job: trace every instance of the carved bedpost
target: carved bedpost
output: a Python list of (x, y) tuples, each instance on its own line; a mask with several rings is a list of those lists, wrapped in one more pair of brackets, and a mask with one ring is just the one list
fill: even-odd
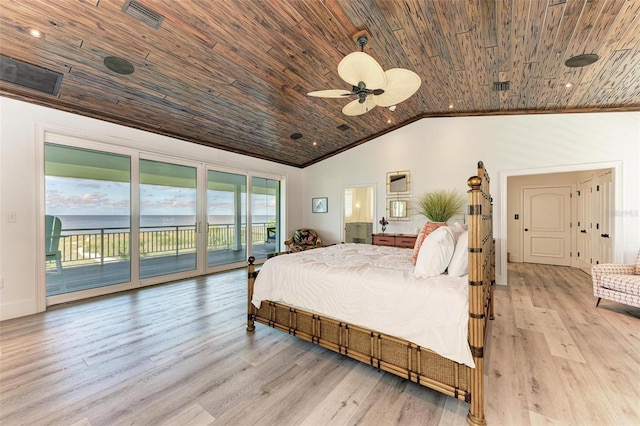
[(250, 332), (255, 330), (255, 328), (253, 316), (254, 312), (254, 308), (251, 301), (253, 293), (255, 279), (257, 275), (254, 264), (255, 260), (255, 257), (251, 256), (248, 259), (248, 279), (247, 314), (247, 326), (246, 331)]
[[(469, 305), (468, 338), (471, 351), (475, 365), (475, 369), (471, 369), (470, 386), (471, 397), (469, 413), (467, 419), (469, 424), (476, 426), (485, 425), (483, 397), (484, 399), (483, 364), (484, 332), (485, 315), (483, 287), (483, 240), (484, 236), (483, 211), (482, 177), (474, 176), (468, 179), (467, 183), (470, 188), (468, 192), (469, 241)], [(480, 175), (481, 162), (478, 166)]]

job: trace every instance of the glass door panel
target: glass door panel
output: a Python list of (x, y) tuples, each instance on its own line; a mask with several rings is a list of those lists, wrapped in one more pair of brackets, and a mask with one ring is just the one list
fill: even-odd
[(67, 146), (45, 143), (45, 223), (46, 295), (51, 296), (127, 282), (131, 281), (130, 247), (129, 242), (131, 222), (130, 212), (131, 208), (131, 160), (129, 156)]
[(197, 268), (197, 234), (196, 230), (197, 200), (197, 169), (194, 167), (150, 160), (140, 159), (140, 184), (139, 188), (140, 198), (140, 278), (146, 278), (193, 270)]
[(252, 177), (252, 183), (251, 206), (251, 217), (252, 223), (251, 229), (252, 255), (258, 259), (265, 258), (270, 254), (278, 252), (279, 250), (281, 238), (279, 230), (280, 194), (280, 181), (266, 178)]
[(208, 267), (246, 261), (247, 257), (246, 248), (246, 217), (247, 177), (242, 175), (210, 170), (207, 173), (207, 263)]

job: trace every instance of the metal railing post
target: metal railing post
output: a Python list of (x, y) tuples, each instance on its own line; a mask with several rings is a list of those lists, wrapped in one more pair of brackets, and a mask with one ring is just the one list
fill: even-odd
[(101, 245), (100, 249), (101, 255), (101, 265), (104, 265), (104, 228), (101, 228)]

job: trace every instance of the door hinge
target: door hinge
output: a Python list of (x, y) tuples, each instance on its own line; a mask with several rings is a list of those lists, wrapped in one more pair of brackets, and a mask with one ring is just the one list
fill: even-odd
[(600, 223), (596, 224), (596, 228), (598, 231), (599, 227), (599, 224)]
[(572, 257), (572, 252), (570, 252), (570, 257)]
[(596, 191), (599, 191), (600, 187), (598, 184), (596, 187)]
[(581, 195), (581, 191), (577, 191), (577, 195), (580, 196)]
[(577, 255), (578, 259), (580, 257), (580, 253), (578, 250)]

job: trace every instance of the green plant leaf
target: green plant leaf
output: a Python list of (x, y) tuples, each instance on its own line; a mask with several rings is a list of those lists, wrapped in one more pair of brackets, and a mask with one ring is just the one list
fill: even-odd
[(464, 196), (454, 190), (447, 191), (445, 190), (436, 190), (438, 191), (426, 192), (417, 198), (417, 208), (419, 213), (425, 216), (432, 222), (446, 222), (455, 215), (463, 212), (466, 202)]

